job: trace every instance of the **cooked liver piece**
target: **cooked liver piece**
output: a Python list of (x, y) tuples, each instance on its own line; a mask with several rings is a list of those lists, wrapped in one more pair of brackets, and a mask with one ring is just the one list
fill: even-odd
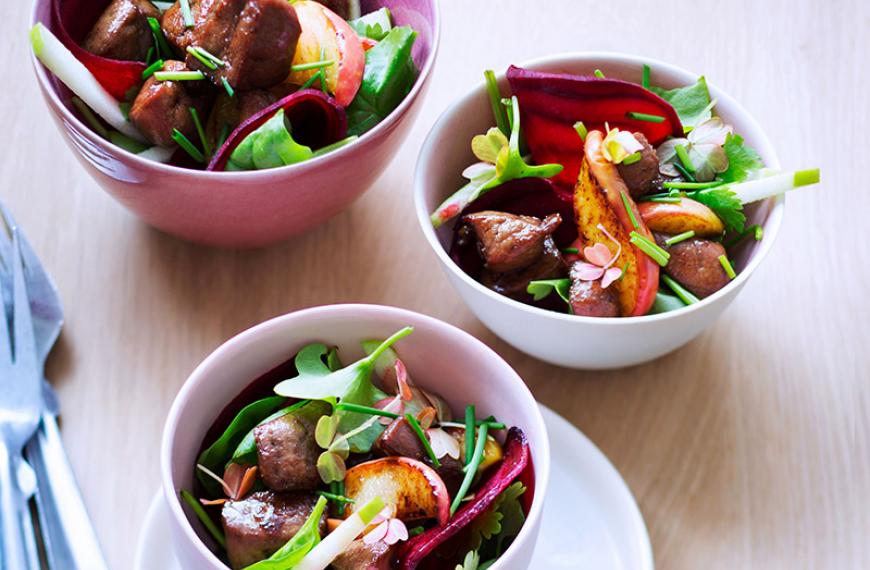
[[(295, 535), (313, 511), (317, 498), (313, 493), (275, 493), (268, 491), (261, 491), (252, 494), (242, 501), (229, 501), (223, 505), (222, 516), (228, 557), (232, 568), (239, 569), (269, 557)], [(320, 523), (321, 535), (326, 531), (326, 515), (325, 511)]]
[(392, 421), (390, 424), (377, 439), (374, 444), (375, 451), (384, 456), (401, 456), (413, 458), (419, 460), (423, 459), (426, 455), (425, 450), (419, 438), (405, 418), (399, 418)]
[(634, 137), (643, 147), (640, 160), (629, 165), (621, 164), (617, 165), (617, 169), (633, 198), (639, 198), (655, 190), (661, 179), (659, 172), (659, 161), (655, 150), (642, 133), (634, 132)]
[(257, 449), (259, 471), (263, 481), (270, 489), (277, 491), (306, 490), (315, 489), (321, 482), (316, 466), (320, 451), (314, 437), (315, 424), (302, 414), (290, 413), (255, 428), (254, 433)]
[(185, 53), (188, 47), (200, 47), (228, 64), (212, 71), (188, 53), (186, 61), (191, 68), (200, 70), (207, 74), (217, 86), (222, 86), (223, 77), (237, 90), (265, 89), (277, 85), (286, 79), (289, 73), (301, 29), (295, 10), (287, 0), (197, 0), (190, 3), (195, 26), (191, 28), (185, 27), (182, 15), (176, 4), (163, 15), (163, 27), (167, 38), (176, 48)]
[(481, 281), (484, 285), (501, 294), (521, 300), (527, 300), (529, 296), (526, 291), (529, 282), (535, 280), (555, 279), (565, 277), (568, 273), (567, 268), (557, 247), (551, 237), (547, 236), (544, 240), (541, 256), (531, 265), (523, 269), (502, 273), (486, 270), (482, 274)]
[(366, 545), (362, 539), (358, 539), (351, 544), (351, 546), (335, 559), (330, 567), (336, 570), (389, 570), (391, 567), (394, 548), (381, 541), (371, 545)]
[(570, 288), (569, 297), (573, 314), (581, 316), (600, 317), (617, 317), (620, 313), (618, 297), (612, 285), (606, 289), (601, 286), (600, 280), (592, 281), (584, 281), (579, 279), (576, 274), (577, 263), (571, 269), (572, 284)]
[(120, 60), (135, 61), (144, 61), (153, 42), (151, 30), (147, 21), (148, 17), (160, 18), (160, 11), (147, 0), (113, 0), (100, 17), (83, 42), (82, 47), (90, 52), (103, 57)]
[(719, 256), (726, 254), (726, 250), (720, 243), (704, 239), (695, 238), (679, 242), (671, 246), (666, 246), (663, 241), (670, 236), (655, 233), (656, 242), (670, 253), (670, 258), (664, 271), (688, 290), (700, 298), (704, 298), (714, 293), (729, 283), (730, 279), (719, 260)]
[(487, 270), (500, 273), (522, 269), (531, 265), (543, 255), (544, 242), (556, 229), (562, 221), (558, 214), (549, 215), (543, 220), (530, 216), (519, 216), (503, 212), (483, 211), (467, 215), (462, 219), (472, 226), (478, 239), (479, 249), (485, 261)]
[[(175, 144), (172, 135), (173, 129), (177, 129), (191, 140), (196, 140), (197, 133), (190, 111), (191, 107), (196, 108), (200, 114), (204, 114), (208, 101), (207, 95), (193, 95), (184, 82), (168, 81), (158, 81), (153, 75), (145, 83), (133, 103), (129, 115), (132, 122), (148, 140), (155, 144), (168, 147)], [(188, 71), (183, 62), (169, 60), (164, 64), (163, 71)]]

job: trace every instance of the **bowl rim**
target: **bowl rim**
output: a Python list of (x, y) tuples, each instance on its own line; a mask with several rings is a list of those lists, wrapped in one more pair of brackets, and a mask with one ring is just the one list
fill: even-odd
[[(125, 160), (143, 168), (152, 168), (159, 174), (186, 174), (207, 179), (217, 179), (243, 183), (248, 180), (262, 176), (273, 176), (277, 174), (302, 174), (357, 150), (361, 145), (386, 133), (406, 114), (428, 82), (435, 63), (441, 40), (441, 13), (440, 0), (431, 0), (433, 9), (432, 30), (432, 39), (429, 54), (412, 88), (396, 109), (373, 128), (354, 141), (326, 154), (298, 163), (270, 169), (249, 171), (213, 171), (189, 169), (147, 159), (111, 143), (98, 135), (63, 103), (49, 80), (49, 72), (38, 59), (32, 49), (28, 49), (31, 62), (36, 74), (38, 84), (50, 100), (49, 106), (55, 107), (63, 120), (73, 124), (89, 142), (110, 153), (116, 154)], [(38, 8), (53, 0), (34, 0), (31, 9), (29, 26), (32, 28), (38, 22), (37, 15)]]
[[(612, 327), (623, 327), (641, 323), (652, 323), (681, 318), (715, 304), (735, 290), (739, 291), (770, 251), (780, 231), (784, 209), (784, 195), (773, 198), (773, 205), (763, 226), (764, 235), (759, 248), (742, 271), (722, 289), (698, 302), (673, 311), (653, 315), (607, 318), (581, 316), (547, 310), (520, 302), (495, 292), (473, 279), (454, 262), (440, 242), (432, 225), (425, 201), (428, 195), (429, 184), (425, 177), (425, 172), (429, 164), (433, 162), (438, 149), (440, 136), (449, 123), (454, 121), (459, 109), (478, 97), (485, 96), (486, 90), (485, 81), (480, 81), (461, 97), (449, 105), (437, 119), (422, 145), (415, 168), (414, 185), (414, 200), (417, 219), (426, 240), (444, 267), (468, 286), (483, 295), (526, 313), (531, 317), (548, 317), (561, 322), (591, 324)], [(652, 58), (621, 52), (587, 51), (558, 53), (525, 61), (517, 66), (534, 69), (544, 66), (584, 63), (596, 63), (601, 67), (610, 64), (635, 64), (639, 67), (645, 64), (673, 75), (697, 78), (701, 76), (674, 64)], [(708, 88), (717, 101), (726, 103), (758, 134), (753, 143), (768, 167), (779, 169), (780, 163), (774, 148), (767, 135), (753, 115), (738, 101), (707, 79)], [(503, 82), (506, 71), (496, 75), (498, 82)]]
[[(316, 306), (280, 315), (259, 323), (237, 334), (225, 341), (200, 362), (184, 382), (174, 399), (164, 424), (160, 447), (160, 474), (162, 494), (172, 518), (181, 525), (184, 539), (193, 546), (199, 554), (217, 568), (224, 568), (224, 564), (206, 545), (190, 523), (177, 496), (173, 472), (173, 446), (182, 412), (187, 409), (194, 388), (205, 381), (213, 368), (233, 353), (259, 342), (261, 337), (280, 334), (290, 323), (298, 320), (313, 319), (325, 315), (357, 315), (362, 311), (372, 315), (385, 315), (424, 323), (439, 335), (457, 336), (471, 346), (470, 350), (483, 354), (499, 363), (510, 383), (515, 384), (522, 398), (530, 400), (534, 406), (526, 412), (540, 440), (533, 451), (535, 484), (533, 501), (525, 523), (509, 548), (491, 568), (495, 570), (505, 570), (506, 556), (533, 539), (531, 521), (539, 526), (543, 516), (543, 508), (549, 484), (551, 463), (551, 453), (546, 424), (540, 407), (528, 386), (514, 369), (500, 354), (472, 335), (456, 326), (427, 315), (399, 307), (358, 303), (347, 303)], [(529, 549), (530, 554), (534, 548), (533, 543)]]

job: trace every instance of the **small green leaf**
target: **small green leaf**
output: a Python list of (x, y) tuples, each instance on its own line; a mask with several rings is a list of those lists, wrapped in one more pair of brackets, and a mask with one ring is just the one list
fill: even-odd
[(315, 441), (322, 449), (329, 449), (334, 439), (338, 429), (338, 417), (334, 415), (325, 415), (320, 417), (316, 425), (315, 432)]
[(286, 570), (291, 569), (299, 564), (315, 546), (321, 542), (320, 529), (320, 522), (328, 502), (324, 497), (319, 497), (314, 509), (305, 522), (289, 541), (268, 558), (244, 568), (244, 570)]
[(489, 129), (485, 135), (477, 135), (473, 137), (471, 145), (472, 151), (476, 157), (480, 160), (491, 164), (495, 164), (500, 152), (509, 146), (509, 142), (506, 136), (498, 128), (494, 127)]
[(464, 559), (463, 563), (456, 566), (455, 570), (478, 570), (479, 566), (480, 559), (478, 553), (473, 550), (467, 553)]
[(391, 14), (388, 8), (384, 7), (353, 20), (349, 20), (348, 23), (359, 36), (379, 41), (383, 40), (392, 28)]
[(319, 457), (316, 466), (319, 474), (321, 478), (325, 483), (329, 483), (337, 481), (343, 481), (346, 475), (346, 466), (343, 458), (334, 452), (325, 451)]
[(566, 278), (564, 279), (542, 280), (530, 281), (527, 287), (527, 293), (533, 295), (535, 301), (539, 301), (547, 297), (555, 290), (560, 297), (567, 303), (570, 303), (569, 295), (569, 291), (571, 284), (571, 279)]
[(295, 141), (290, 131), (290, 126), (286, 123), (284, 110), (280, 109), (276, 114), (265, 123), (246, 137), (231, 154), (226, 170), (238, 171), (243, 170), (263, 170), (297, 163), (310, 159), (313, 155), (312, 149)]
[(648, 89), (657, 94), (672, 105), (677, 113), (684, 127), (693, 127), (703, 122), (711, 117), (713, 107), (705, 77), (701, 76), (693, 85), (668, 90), (653, 86)]
[(763, 167), (763, 161), (756, 151), (744, 144), (744, 140), (740, 135), (729, 134), (726, 138), (724, 146), (724, 151), (728, 158), (728, 168), (720, 176), (725, 182), (741, 182), (747, 179), (750, 172), (757, 170)]
[(248, 431), (238, 445), (231, 457), (230, 462), (243, 464), (256, 462), (256, 444), (254, 430), (259, 426), (294, 412), (310, 403), (310, 400), (303, 400), (290, 406), (284, 408), (274, 413), (262, 420), (255, 426)]
[(709, 207), (721, 219), (727, 230), (742, 232), (746, 219), (741, 201), (735, 193), (726, 187), (717, 187), (714, 188), (688, 193), (688, 197)]

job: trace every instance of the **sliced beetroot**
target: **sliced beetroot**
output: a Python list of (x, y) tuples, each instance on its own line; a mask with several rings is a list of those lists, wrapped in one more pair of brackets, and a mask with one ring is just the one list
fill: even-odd
[[(486, 210), (493, 210), (518, 215), (525, 215), (543, 218), (551, 214), (559, 213), (563, 221), (553, 235), (556, 245), (560, 248), (571, 247), (578, 236), (572, 202), (563, 198), (555, 190), (555, 186), (550, 180), (539, 178), (526, 178), (513, 180), (492, 189), (468, 205), (461, 216)], [(454, 236), (449, 254), (455, 263), (473, 279), (480, 281), (484, 268), (484, 262), (478, 252), (476, 239), (462, 239), (460, 232), (463, 224), (459, 221), (454, 228)], [(535, 302), (530, 294), (523, 302), (549, 310), (564, 311), (564, 304), (555, 294)]]
[(142, 74), (147, 66), (142, 62), (116, 60), (98, 56), (84, 49), (80, 45), (109, 4), (111, 0), (52, 0), (52, 30), (59, 39), (94, 76), (101, 85), (114, 97), (120, 101), (125, 100), (129, 92), (142, 82)]
[[(673, 107), (662, 98), (637, 84), (615, 79), (565, 74), (545, 73), (511, 66), (506, 73), (514, 95), (519, 99), (524, 136), (536, 164), (555, 163), (563, 165), (564, 171), (552, 178), (561, 192), (570, 194), (576, 182), (582, 158), (582, 142), (572, 125), (581, 120), (588, 129), (604, 129), (605, 123), (614, 128), (643, 133), (652, 146), (657, 146), (670, 136), (683, 137), (683, 127)], [(665, 117), (662, 123), (636, 120), (628, 117), (629, 111)]]
[(280, 100), (247, 119), (231, 133), (221, 148), (217, 151), (206, 169), (210, 171), (223, 171), (233, 151), (245, 138), (271, 118), (282, 108), (292, 127), (292, 136), (295, 141), (316, 150), (339, 141), (347, 136), (347, 121), (344, 109), (337, 105), (334, 99), (319, 90), (305, 89), (296, 92)]
[(504, 446), (504, 458), (497, 469), (475, 494), (474, 498), (463, 506), (446, 525), (433, 528), (403, 543), (398, 556), (400, 570), (415, 570), (429, 556), (468, 526), (475, 519), (491, 506), (498, 496), (513, 483), (521, 477), (531, 463), (530, 447), (525, 435), (521, 429), (512, 426), (507, 435)]

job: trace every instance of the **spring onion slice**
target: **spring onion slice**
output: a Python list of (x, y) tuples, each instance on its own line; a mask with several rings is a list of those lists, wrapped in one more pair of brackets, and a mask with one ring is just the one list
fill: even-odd
[(309, 552), (301, 562), (295, 566), (293, 570), (326, 570), (333, 561), (348, 548), (369, 525), (374, 518), (384, 509), (385, 505), (381, 497), (376, 497), (351, 515)]
[(133, 125), (126, 120), (116, 101), (102, 86), (84, 65), (41, 23), (37, 23), (31, 30), (30, 37), (32, 48), (36, 56), (43, 64), (50, 71), (89, 107), (115, 129), (135, 140), (144, 142), (145, 138)]
[(699, 299), (693, 294), (682, 286), (668, 275), (662, 275), (661, 278), (662, 282), (666, 284), (687, 306), (699, 302)]
[(418, 421), (412, 414), (406, 412), (405, 418), (421, 442), (435, 469), (440, 469), (441, 464), (433, 449), (429, 440)]

